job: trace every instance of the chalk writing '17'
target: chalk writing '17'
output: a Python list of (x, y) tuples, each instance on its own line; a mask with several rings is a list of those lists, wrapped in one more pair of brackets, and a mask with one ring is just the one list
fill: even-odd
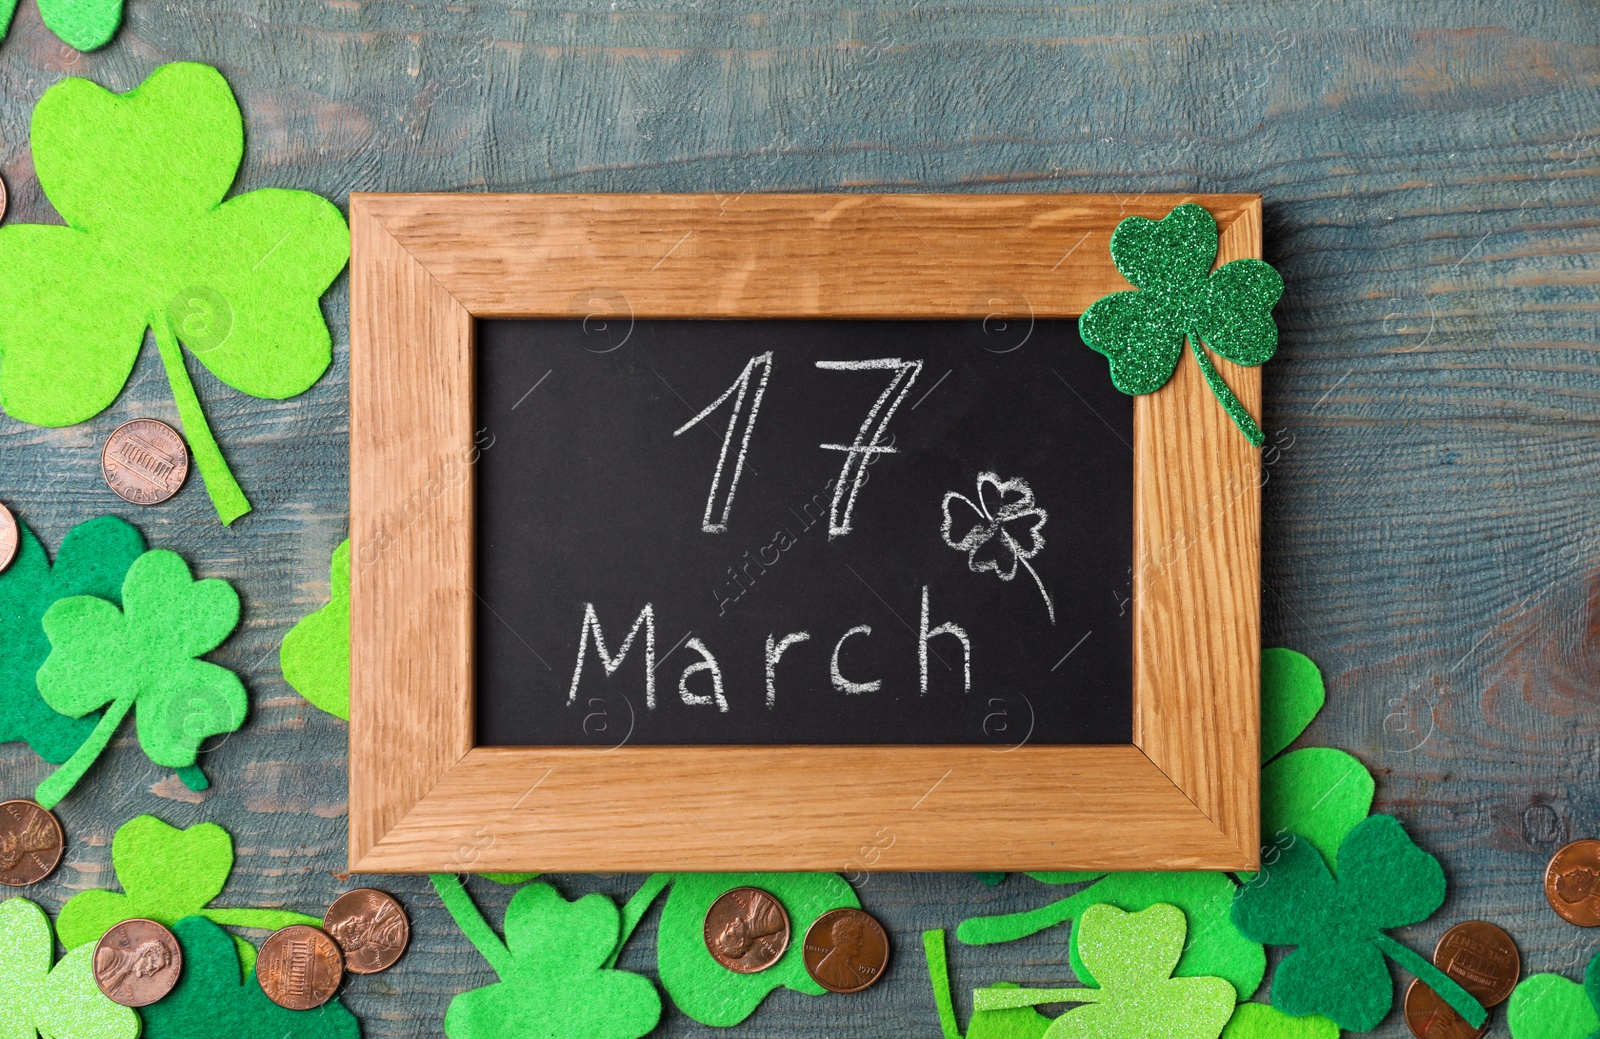
[[(885, 441), (888, 425), (922, 369), (922, 361), (891, 358), (815, 362), (816, 368), (841, 371), (886, 370), (895, 374), (874, 403), (851, 445), (823, 443), (821, 449), (845, 452), (845, 458), (835, 485), (830, 511), (829, 539), (850, 533), (854, 506), (867, 474), (866, 466), (879, 454), (898, 453), (898, 449)], [(774, 354), (770, 351), (750, 358), (735, 381), (710, 404), (672, 433), (675, 438), (707, 419), (731, 397), (733, 399), (700, 528), (707, 533), (725, 533), (758, 415), (772, 369)], [(728, 460), (737, 438), (738, 447), (730, 472)], [(761, 372), (752, 394), (751, 384), (757, 368)]]

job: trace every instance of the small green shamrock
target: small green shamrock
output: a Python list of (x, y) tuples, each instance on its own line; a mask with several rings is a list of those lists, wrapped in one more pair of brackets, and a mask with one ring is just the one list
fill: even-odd
[(443, 1023), (449, 1039), (559, 1039), (570, 1035), (591, 1039), (636, 1039), (654, 1029), (661, 1015), (661, 997), (647, 978), (605, 966), (621, 939), (621, 916), (609, 898), (596, 892), (569, 903), (547, 883), (528, 883), (513, 897), (505, 913), (504, 942), (493, 932), (455, 876), (434, 875), (431, 880), (452, 916), (501, 981), (453, 997)]
[(63, 539), (53, 568), (40, 542), (24, 524), (18, 523), (20, 541), (15, 560), (0, 576), (0, 742), (25, 739), (42, 758), (56, 764), (66, 761), (93, 731), (98, 714), (72, 718), (52, 710), (37, 691), (36, 674), (51, 650), (41, 622), (45, 613), (58, 599), (87, 594), (120, 603), (121, 587), (129, 566), (146, 550), (143, 536), (127, 522), (115, 516), (103, 516), (78, 525)]
[[(112, 843), (112, 864), (123, 893), (92, 889), (75, 894), (59, 911), (57, 925), (64, 946), (96, 941), (111, 927), (127, 919), (149, 918), (170, 927), (186, 917), (201, 916), (220, 924), (271, 931), (293, 924), (320, 925), (320, 919), (293, 911), (249, 908), (212, 908), (209, 904), (221, 894), (235, 864), (231, 836), (221, 827), (208, 821), (179, 830), (152, 815), (134, 817), (116, 830)], [(253, 946), (238, 938), (239, 955), (252, 965), (256, 954)]]
[(1507, 1023), (1513, 1039), (1597, 1039), (1600, 1035), (1600, 954), (1588, 962), (1582, 986), (1556, 974), (1537, 974), (1524, 979), (1511, 994), (1507, 1009)]
[(93, 974), (93, 946), (74, 947), (60, 962), (53, 965), (55, 942), (47, 916), (39, 906), (24, 898), (11, 898), (0, 903), (0, 1036), (4, 1039), (34, 1039), (37, 1033), (53, 1039), (135, 1039), (140, 1033), (140, 1020), (133, 1010), (116, 1004), (100, 991)]
[(1215, 977), (1171, 977), (1183, 950), (1186, 928), (1184, 912), (1173, 905), (1159, 904), (1130, 914), (1109, 905), (1096, 905), (1085, 911), (1080, 924), (1082, 956), (1102, 985), (1098, 988), (1019, 989), (995, 987), (975, 990), (974, 1010), (988, 1011), (1058, 1002), (1090, 1004), (1063, 1014), (1047, 1029), (1044, 1039), (1090, 1039), (1113, 1035), (1121, 1039), (1217, 1039), (1235, 1009), (1235, 988), (1226, 979)]
[(108, 707), (90, 735), (68, 761), (38, 786), (34, 799), (49, 809), (66, 796), (103, 750), (127, 713), (137, 705), (137, 732), (141, 746), (154, 763), (179, 770), (180, 778), (193, 789), (204, 789), (208, 782), (195, 764), (200, 744), (209, 736), (237, 730), (245, 719), (248, 703), (242, 683), (232, 671), (197, 658), (217, 648), (237, 626), (240, 607), (236, 592), (222, 579), (193, 580), (186, 564), (175, 552), (157, 550), (144, 553), (129, 569), (122, 586), (123, 609), (91, 595), (58, 600), (45, 614), (42, 624), (53, 650), (37, 674), (39, 692), (53, 709), (75, 718)]
[(315, 706), (344, 720), (349, 721), (350, 669), (350, 543), (347, 539), (336, 548), (332, 557), (330, 578), (331, 598), (326, 605), (302, 618), (287, 634), (280, 649), (280, 664), (286, 682)]
[(85, 79), (69, 78), (46, 90), (32, 113), (32, 153), (40, 184), (68, 226), (14, 224), (0, 229), (0, 355), (0, 406), (16, 419), (40, 426), (69, 426), (93, 417), (115, 401), (132, 369), (148, 326), (153, 332), (189, 445), (220, 517), (226, 525), (251, 509), (222, 456), (190, 379), (183, 347), (223, 382), (251, 396), (281, 400), (309, 389), (331, 362), (331, 337), (318, 302), (348, 258), (348, 230), (334, 205), (310, 192), (262, 189), (224, 200), (243, 157), (243, 125), (238, 105), (222, 75), (208, 65), (175, 63), (158, 67), (138, 88), (118, 96)]
[(1260, 428), (1217, 371), (1205, 348), (1239, 365), (1254, 367), (1272, 358), (1279, 336), (1271, 312), (1284, 289), (1282, 278), (1268, 263), (1252, 258), (1235, 259), (1212, 272), (1220, 240), (1215, 219), (1201, 205), (1184, 202), (1158, 221), (1132, 216), (1119, 223), (1111, 236), (1110, 253), (1119, 271), (1137, 289), (1110, 294), (1094, 302), (1080, 317), (1079, 328), (1083, 342), (1108, 358), (1113, 384), (1130, 396), (1151, 393), (1165, 385), (1177, 366), (1186, 337), (1210, 388), (1234, 422), (1255, 447), (1265, 442)]
[[(110, 41), (122, 19), (122, 0), (39, 0), (38, 6), (43, 23), (61, 40), (79, 51), (93, 51)], [(17, 0), (0, 0), (0, 40), (5, 38), (17, 6)]]
[(242, 968), (230, 937), (214, 923), (201, 917), (188, 917), (171, 926), (183, 952), (183, 969), (176, 987), (160, 1001), (141, 1010), (145, 1026), (142, 1039), (190, 1039), (195, 1036), (212, 1035), (236, 1039), (359, 1039), (360, 1028), (356, 1018), (336, 998), (311, 1011), (295, 1011), (277, 1005), (263, 993), (254, 973)]
[(1424, 921), (1441, 906), (1447, 888), (1439, 861), (1415, 845), (1394, 817), (1374, 814), (1350, 831), (1338, 848), (1336, 879), (1321, 855), (1307, 840), (1289, 840), (1273, 863), (1239, 889), (1232, 908), (1232, 919), (1244, 935), (1265, 944), (1297, 946), (1277, 967), (1271, 988), (1273, 1005), (1294, 1017), (1320, 1013), (1344, 1028), (1364, 1032), (1376, 1027), (1391, 1009), (1394, 984), (1383, 958), (1387, 955), (1427, 984), (1475, 1028), (1482, 1025), (1488, 1011), (1435, 965), (1388, 936), (1385, 931)]

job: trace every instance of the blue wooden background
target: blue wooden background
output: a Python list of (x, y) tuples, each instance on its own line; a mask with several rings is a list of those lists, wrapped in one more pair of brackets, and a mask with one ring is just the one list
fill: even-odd
[[(1494, 919), (1517, 937), (1527, 968), (1578, 975), (1600, 937), (1560, 921), (1544, 904), (1539, 880), (1548, 855), (1566, 839), (1600, 835), (1600, 533), (1596, 529), (1600, 419), (1600, 8), (1588, 0), (1509, 4), (1489, 0), (1022, 4), (725, 2), (407, 3), (394, 0), (130, 0), (121, 34), (102, 52), (81, 56), (54, 40), (26, 0), (0, 50), (0, 169), (12, 191), (11, 221), (56, 221), (34, 178), (25, 128), (38, 94), (69, 73), (124, 91), (166, 60), (204, 60), (225, 72), (244, 109), (249, 146), (238, 188), (304, 187), (342, 203), (351, 191), (1251, 191), (1265, 195), (1267, 256), (1286, 277), (1282, 350), (1267, 370), (1266, 431), (1278, 444), (1266, 489), (1264, 597), (1267, 640), (1312, 654), (1329, 678), (1329, 706), (1301, 743), (1342, 746), (1378, 776), (1378, 801), (1444, 862), (1452, 883), (1445, 910), (1401, 937), (1423, 952), (1452, 921)], [(221, 903), (321, 911), (345, 885), (346, 742), (344, 725), (310, 707), (281, 681), (276, 648), (293, 621), (326, 598), (328, 555), (346, 532), (348, 281), (342, 277), (323, 304), (338, 345), (335, 365), (309, 394), (283, 403), (256, 401), (198, 374), (208, 414), (257, 510), (231, 531), (220, 527), (197, 480), (166, 506), (141, 511), (113, 499), (98, 475), (98, 446), (117, 423), (142, 414), (177, 420), (152, 344), (116, 406), (80, 427), (44, 431), (0, 417), (0, 495), (54, 548), (72, 525), (110, 510), (242, 591), (246, 622), (215, 658), (245, 674), (254, 704), (248, 725), (206, 752), (213, 790), (192, 795), (123, 737), (60, 812), (72, 838), (64, 869), (31, 893), (53, 910), (76, 890), (112, 884), (108, 842), (117, 824), (146, 811), (181, 825), (215, 819), (235, 833), (239, 863)], [(992, 890), (966, 875), (873, 875), (860, 896), (892, 929), (898, 956), (888, 981), (860, 997), (776, 994), (744, 1028), (760, 1036), (937, 1036), (917, 933), (973, 915), (1042, 905), (1051, 890), (1017, 875)], [(346, 997), (370, 1037), (435, 1036), (451, 993), (494, 980), (420, 878), (388, 878), (416, 922), (413, 949), (396, 970), (351, 981)], [(995, 980), (1068, 980), (1063, 935), (1052, 931), (1008, 946), (951, 949), (958, 993)], [(46, 770), (22, 745), (0, 748), (0, 795), (24, 796)], [(560, 877), (564, 891), (631, 892), (637, 877)], [(654, 914), (622, 963), (650, 970)], [(669, 1010), (663, 1035), (714, 1033)], [(493, 916), (508, 893), (473, 882)], [(1406, 1034), (1396, 1013), (1377, 1034)]]

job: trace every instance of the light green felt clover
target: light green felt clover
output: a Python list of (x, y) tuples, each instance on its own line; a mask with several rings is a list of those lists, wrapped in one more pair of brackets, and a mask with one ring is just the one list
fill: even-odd
[(287, 633), (280, 650), (280, 664), (286, 682), (315, 706), (344, 720), (349, 721), (350, 671), (350, 543), (347, 539), (336, 548), (332, 557), (330, 578), (331, 596), (328, 604), (304, 617)]
[[(117, 829), (112, 842), (112, 864), (123, 894), (102, 890), (83, 891), (69, 899), (59, 912), (57, 926), (64, 946), (96, 941), (112, 926), (130, 918), (149, 918), (170, 927), (186, 917), (202, 916), (220, 924), (272, 931), (292, 924), (320, 925), (320, 919), (288, 910), (215, 908), (208, 905), (221, 894), (234, 865), (232, 839), (222, 827), (208, 821), (180, 830), (151, 815), (134, 817)], [(249, 943), (237, 938), (240, 956), (253, 966), (256, 951)]]
[(1320, 1013), (1348, 1030), (1367, 1031), (1377, 1026), (1391, 1009), (1394, 983), (1385, 962), (1386, 955), (1418, 977), (1474, 1027), (1481, 1026), (1488, 1013), (1483, 1006), (1443, 971), (1384, 932), (1426, 920), (1443, 902), (1447, 886), (1439, 861), (1415, 845), (1394, 817), (1374, 814), (1352, 830), (1339, 846), (1337, 879), (1314, 846), (1297, 840), (1284, 845), (1277, 860), (1240, 889), (1233, 904), (1232, 919), (1244, 935), (1262, 943), (1297, 947), (1277, 967), (1271, 987), (1273, 1005), (1294, 1017)]
[(432, 882), (458, 926), (498, 975), (500, 982), (455, 995), (445, 1015), (444, 1030), (449, 1039), (557, 1039), (580, 1036), (590, 1039), (635, 1039), (653, 1030), (661, 1014), (661, 997), (647, 978), (605, 966), (621, 939), (621, 917), (613, 901), (598, 892), (568, 903), (549, 883), (530, 883), (519, 890), (506, 909), (503, 942), (483, 918), (456, 876), (432, 875)]
[(41, 621), (48, 608), (59, 599), (87, 594), (120, 603), (122, 583), (129, 567), (145, 550), (144, 538), (129, 523), (115, 516), (104, 516), (79, 524), (64, 537), (53, 568), (40, 542), (24, 524), (18, 523), (20, 541), (15, 560), (0, 575), (0, 742), (25, 739), (43, 759), (58, 764), (67, 760), (93, 730), (99, 716), (94, 712), (75, 719), (52, 709), (37, 692), (36, 673), (51, 651)]
[[(91, 51), (109, 42), (119, 25), (122, 17), (122, 0), (39, 0), (38, 6), (43, 23), (61, 40), (79, 51)], [(0, 0), (0, 39), (4, 39), (17, 6), (17, 0)]]
[(262, 991), (254, 973), (242, 967), (229, 936), (210, 920), (191, 916), (171, 926), (183, 952), (183, 969), (176, 987), (166, 997), (142, 1010), (145, 1027), (143, 1039), (192, 1039), (201, 1035), (234, 1039), (359, 1039), (361, 1029), (355, 1017), (335, 998), (312, 1011), (288, 1010), (271, 1001)]
[(39, 906), (25, 898), (11, 898), (0, 903), (0, 1039), (33, 1039), (39, 1033), (51, 1039), (136, 1039), (140, 1032), (140, 1020), (133, 1010), (114, 1003), (100, 991), (93, 976), (93, 946), (78, 946), (53, 967), (55, 943), (47, 916)]
[(1186, 337), (1210, 388), (1244, 435), (1258, 448), (1265, 440), (1260, 428), (1217, 371), (1206, 348), (1241, 366), (1258, 366), (1273, 357), (1279, 336), (1271, 311), (1283, 293), (1283, 279), (1268, 263), (1250, 257), (1234, 260), (1213, 271), (1220, 241), (1215, 219), (1201, 205), (1184, 202), (1158, 221), (1134, 216), (1121, 221), (1111, 236), (1110, 255), (1119, 270), (1137, 289), (1110, 294), (1094, 302), (1079, 319), (1082, 341), (1108, 358), (1113, 385), (1126, 394), (1141, 395), (1160, 389), (1174, 373)]
[(1340, 1039), (1340, 1029), (1333, 1021), (1319, 1015), (1292, 1017), (1268, 1004), (1245, 1002), (1238, 1005), (1222, 1033), (1221, 1039)]
[(115, 401), (132, 369), (148, 326), (153, 332), (189, 445), (221, 520), (228, 524), (251, 509), (211, 433), (186, 364), (183, 347), (221, 381), (251, 396), (280, 400), (301, 393), (318, 379), (331, 361), (331, 337), (318, 301), (348, 260), (349, 238), (343, 217), (329, 201), (308, 192), (262, 189), (224, 200), (243, 157), (243, 125), (238, 105), (220, 73), (205, 64), (175, 63), (158, 67), (138, 88), (118, 96), (85, 79), (69, 78), (46, 90), (32, 113), (32, 153), (40, 184), (68, 226), (15, 224), (0, 229), (0, 313), (0, 404), (12, 417), (35, 425), (62, 426), (85, 421)]
[(1595, 1039), (1600, 1036), (1600, 955), (1596, 955), (1588, 964), (1582, 986), (1555, 974), (1537, 974), (1524, 979), (1513, 992), (1508, 1003), (1507, 1022), (1513, 1039)]
[(240, 608), (237, 593), (222, 579), (193, 580), (183, 559), (171, 551), (155, 550), (144, 554), (131, 565), (122, 586), (123, 609), (91, 595), (59, 599), (45, 614), (42, 625), (53, 649), (37, 675), (39, 692), (53, 709), (76, 718), (105, 707), (105, 713), (81, 747), (35, 790), (35, 801), (51, 808), (68, 793), (104, 749), (125, 715), (137, 705), (137, 732), (141, 747), (154, 763), (176, 769), (190, 789), (204, 789), (208, 782), (195, 764), (200, 744), (209, 736), (237, 730), (244, 722), (249, 702), (242, 684), (233, 671), (197, 658), (217, 648), (237, 626)]
[(975, 991), (974, 1009), (985, 1011), (1058, 1002), (1089, 1004), (1061, 1015), (1048, 1029), (1044, 1039), (1098, 1039), (1109, 1035), (1122, 1039), (1217, 1039), (1235, 1009), (1235, 989), (1226, 979), (1214, 977), (1172, 977), (1183, 949), (1186, 931), (1184, 912), (1172, 905), (1158, 904), (1132, 914), (1108, 905), (1096, 905), (1085, 911), (1080, 924), (1082, 957), (1102, 984), (1097, 988), (1016, 989), (995, 987)]

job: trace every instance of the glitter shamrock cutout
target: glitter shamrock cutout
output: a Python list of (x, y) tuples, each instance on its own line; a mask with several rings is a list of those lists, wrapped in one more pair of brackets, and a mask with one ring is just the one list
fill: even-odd
[(1197, 203), (1183, 203), (1158, 221), (1133, 216), (1119, 223), (1110, 240), (1112, 261), (1136, 290), (1113, 293), (1096, 301), (1081, 315), (1079, 327), (1084, 343), (1108, 358), (1113, 384), (1126, 395), (1143, 395), (1161, 388), (1175, 371), (1186, 338), (1210, 388), (1239, 429), (1258, 448), (1265, 440), (1260, 428), (1217, 371), (1207, 349), (1240, 366), (1256, 367), (1273, 357), (1279, 336), (1271, 311), (1283, 293), (1283, 279), (1269, 264), (1253, 258), (1235, 259), (1212, 272), (1220, 240), (1214, 217)]
[[(1022, 477), (1003, 481), (994, 472), (983, 472), (977, 477), (976, 502), (957, 492), (947, 492), (942, 502), (943, 521), (940, 535), (949, 547), (967, 553), (969, 569), (974, 573), (993, 572), (1003, 581), (1013, 581), (1020, 564), (1033, 577), (1044, 599), (1051, 622), (1055, 621), (1053, 603), (1039, 575), (1029, 561), (1045, 546), (1041, 531), (1049, 516), (1036, 503), (1032, 489)], [(959, 524), (968, 528), (959, 539), (952, 537), (959, 520)], [(952, 505), (959, 502), (961, 506), (953, 513)]]

